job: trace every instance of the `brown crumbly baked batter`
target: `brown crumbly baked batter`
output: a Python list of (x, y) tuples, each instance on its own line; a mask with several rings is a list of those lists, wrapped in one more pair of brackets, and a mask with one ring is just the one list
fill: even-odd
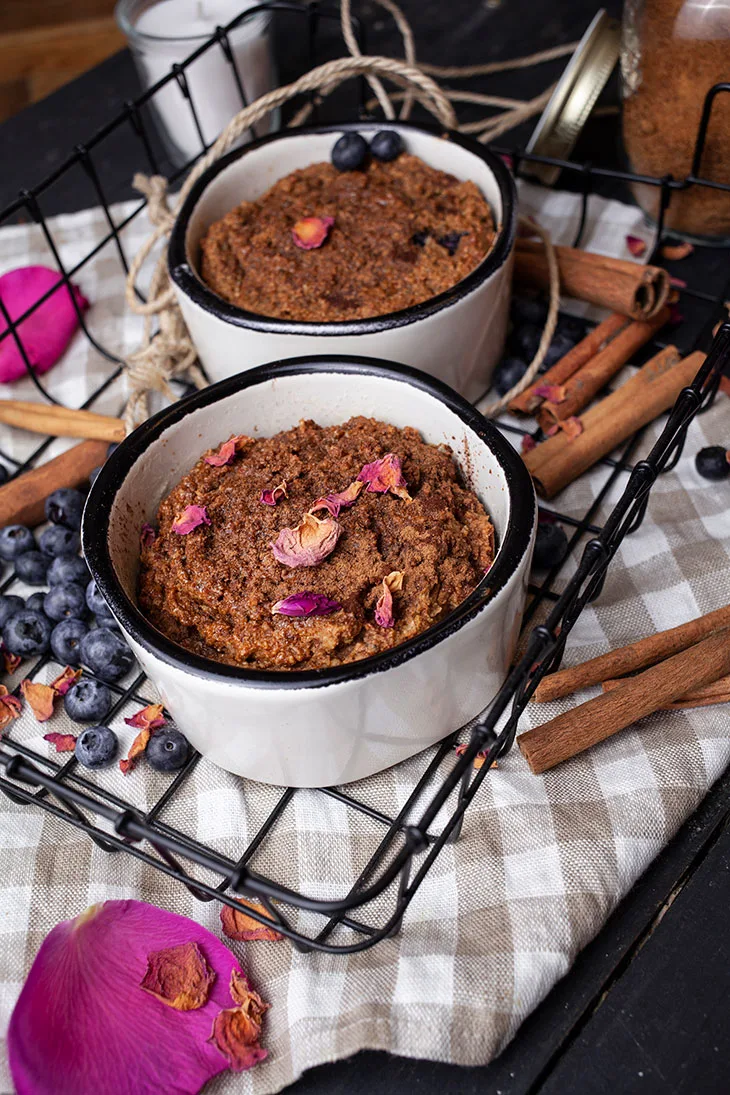
[[(201, 244), (201, 272), (203, 280), (220, 296), (248, 312), (291, 320), (332, 322), (377, 316), (397, 311), (429, 299), (461, 281), (484, 259), (494, 244), (495, 230), (490, 208), (476, 185), (430, 167), (415, 156), (404, 154), (390, 164), (372, 161), (364, 171), (338, 172), (330, 163), (318, 163), (284, 177), (256, 202), (244, 202), (210, 227)], [(294, 243), (291, 230), (298, 220), (311, 216), (336, 218), (327, 240), (318, 249), (303, 250)]]
[[(160, 505), (156, 541), (142, 550), (139, 595), (140, 608), (160, 631), (191, 651), (216, 660), (255, 669), (317, 669), (355, 661), (391, 648), (422, 632), (454, 608), (476, 587), (494, 557), (494, 527), (477, 496), (463, 485), (449, 448), (426, 444), (414, 428), (401, 429), (358, 416), (343, 425), (322, 428), (310, 420), (272, 438), (249, 440), (230, 466), (215, 468), (200, 460)], [(315, 500), (329, 492), (345, 490), (365, 465), (390, 452), (399, 455), (412, 501), (363, 490), (355, 504), (339, 513), (342, 534), (333, 552), (317, 566), (290, 568), (276, 561), (270, 546), (283, 527), (295, 527)], [(304, 590), (324, 594), (344, 606), (329, 616), (294, 618), (271, 614), (273, 603)], [(374, 621), (374, 609), (383, 578), (396, 569), (405, 573), (402, 591), (393, 593), (395, 627), (383, 628)], [(187, 505), (205, 505), (211, 523), (183, 536), (171, 531), (171, 524)], [(258, 501), (262, 490), (274, 488), (284, 478), (289, 494), (273, 508)]]

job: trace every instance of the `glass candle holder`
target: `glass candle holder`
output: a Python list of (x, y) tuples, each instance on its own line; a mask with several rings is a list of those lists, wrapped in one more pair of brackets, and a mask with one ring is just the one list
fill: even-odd
[[(171, 81), (152, 96), (150, 105), (168, 143), (172, 158), (177, 164), (189, 162), (203, 151), (201, 137), (209, 145), (243, 105), (241, 90), (249, 103), (276, 86), (276, 72), (273, 55), (270, 12), (259, 12), (230, 31), (227, 37), (231, 52), (228, 58), (221, 42), (214, 44), (184, 69), (184, 77), (197, 120), (178, 80)], [(247, 8), (255, 6), (254, 0), (118, 0), (115, 10), (117, 22), (126, 37), (144, 88), (148, 89), (169, 74), (174, 63), (180, 64), (215, 33), (217, 27), (225, 25)], [(256, 136), (263, 135), (275, 127), (276, 118), (270, 115), (255, 126)]]

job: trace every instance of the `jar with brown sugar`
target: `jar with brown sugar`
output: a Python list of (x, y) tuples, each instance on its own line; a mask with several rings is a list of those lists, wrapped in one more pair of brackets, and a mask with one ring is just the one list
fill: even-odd
[[(623, 139), (632, 172), (681, 180), (689, 174), (706, 94), (717, 83), (730, 82), (730, 0), (625, 0), (621, 52), (623, 111)], [(673, 192), (664, 223), (673, 231), (700, 239), (730, 241), (730, 192), (696, 185)], [(730, 91), (715, 95), (698, 176), (714, 182), (730, 184)], [(660, 187), (636, 184), (632, 185), (637, 202), (652, 219), (659, 217)]]

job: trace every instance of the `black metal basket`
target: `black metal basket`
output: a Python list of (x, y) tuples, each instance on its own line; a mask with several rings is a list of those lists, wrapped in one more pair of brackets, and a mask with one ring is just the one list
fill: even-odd
[[(144, 812), (81, 775), (74, 759), (47, 758), (14, 740), (11, 729), (0, 746), (0, 789), (12, 802), (38, 807), (86, 833), (102, 850), (122, 851), (178, 880), (198, 899), (234, 905), (238, 894), (260, 899), (266, 914), (251, 913), (258, 920), (270, 919), (299, 948), (345, 953), (362, 950), (398, 930), (404, 911), (444, 844), (458, 838), (466, 809), (489, 772), (492, 761), (511, 747), (521, 713), (544, 674), (557, 668), (572, 627), (586, 604), (600, 593), (611, 560), (623, 538), (641, 525), (654, 480), (677, 465), (691, 419), (713, 401), (723, 369), (730, 363), (730, 323), (725, 323), (716, 335), (707, 358), (691, 386), (683, 390), (650, 454), (635, 464), (631, 462), (640, 434), (627, 441), (618, 454), (601, 461), (607, 475), (598, 495), (580, 519), (543, 506), (542, 513), (573, 530), (565, 554), (538, 585), (531, 585), (525, 623), (545, 604), (548, 618), (530, 632), (525, 652), (486, 711), (473, 726), (466, 751), (448, 767), (441, 764), (452, 751), (458, 732), (420, 755), (421, 773), (402, 809), (392, 817), (346, 790), (325, 787), (313, 794), (332, 798), (373, 822), (373, 848), (347, 896), (338, 899), (316, 899), (290, 889), (247, 866), (265, 843), (276, 851), (277, 824), (297, 790), (283, 789), (273, 809), (235, 859), (226, 857), (165, 822), (164, 813), (202, 759), (196, 754), (170, 782), (162, 796)], [(337, 10), (329, 6), (274, 0), (239, 16), (163, 80), (133, 101), (41, 183), (26, 190), (0, 214), (0, 225), (27, 218), (39, 225), (65, 285), (106, 245), (112, 246), (125, 273), (129, 265), (120, 233), (146, 206), (142, 200), (125, 220), (115, 224), (107, 194), (119, 192), (118, 180), (106, 178), (105, 144), (122, 134), (132, 135), (138, 159), (133, 165), (179, 180), (191, 165), (176, 168), (164, 162), (164, 150), (145, 112), (160, 89), (175, 81), (200, 133), (195, 106), (184, 75), (188, 65), (207, 50), (221, 50), (229, 66), (237, 67), (227, 36), (236, 25), (264, 10), (281, 11), (306, 21), (309, 61), (316, 63), (317, 23), (338, 18)], [(720, 84), (708, 93), (691, 173), (686, 179), (652, 178), (585, 164), (532, 156), (519, 147), (496, 149), (511, 156), (516, 172), (527, 161), (558, 166), (582, 193), (582, 218), (574, 243), (580, 245), (590, 196), (602, 181), (640, 182), (661, 188), (656, 258), (666, 211), (676, 191), (692, 186), (730, 190), (729, 186), (708, 181), (699, 176), (706, 131), (714, 98), (730, 90), (730, 84)], [(102, 207), (109, 231), (72, 269), (64, 266), (42, 207), (49, 190), (74, 171), (81, 171), (92, 200)], [(713, 327), (726, 313), (722, 303), (730, 294), (730, 280), (715, 294), (688, 285), (680, 290), (701, 320), (686, 350), (710, 347)], [(95, 339), (77, 308), (83, 335), (109, 363), (109, 375), (83, 406), (89, 408), (120, 374), (121, 362), (112, 350)], [(1, 336), (15, 339), (41, 397), (55, 402), (30, 366), (18, 327), (53, 291), (12, 323), (0, 299), (0, 310), (9, 329)], [(111, 686), (116, 698), (111, 715), (151, 701), (144, 696), (144, 675), (139, 675), (127, 689)], [(578, 567), (560, 594), (553, 586), (572, 550), (588, 535)], [(593, 523), (607, 494), (621, 477), (628, 477), (622, 495), (602, 527)], [(318, 915), (318, 929), (308, 932), (292, 927), (286, 909), (301, 909)], [(385, 906), (375, 927), (357, 918), (358, 910), (382, 894)], [(39, 461), (52, 439), (48, 437), (13, 473), (17, 476)], [(507, 420), (496, 423), (508, 434), (525, 432)], [(47, 655), (27, 670), (32, 679), (50, 659)], [(335, 927), (350, 929), (345, 940), (331, 941)], [(487, 750), (482, 768), (472, 767), (478, 752)], [(435, 831), (435, 818), (446, 809), (446, 822)], [(12, 576), (0, 584), (3, 593), (12, 585)], [(220, 882), (205, 882), (198, 870)], [(241, 77), (235, 74), (244, 105)], [(501, 732), (496, 726), (509, 711)]]

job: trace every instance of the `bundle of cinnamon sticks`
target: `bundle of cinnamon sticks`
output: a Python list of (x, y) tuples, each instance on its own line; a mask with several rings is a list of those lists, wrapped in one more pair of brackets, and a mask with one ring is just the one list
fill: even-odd
[(520, 735), (518, 744), (533, 773), (541, 774), (653, 712), (730, 702), (730, 609), (729, 605), (682, 625), (653, 635), (583, 663), (546, 676), (536, 690), (533, 700), (538, 703), (559, 699), (588, 686), (602, 684), (602, 694)]

